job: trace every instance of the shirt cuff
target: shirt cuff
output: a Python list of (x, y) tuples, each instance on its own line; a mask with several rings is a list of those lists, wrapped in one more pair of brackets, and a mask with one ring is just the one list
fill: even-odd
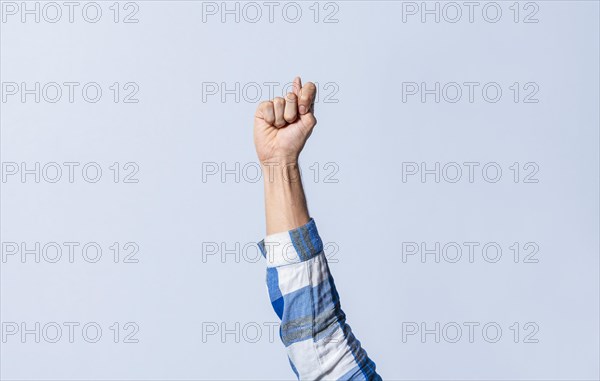
[(263, 256), (266, 259), (267, 267), (277, 267), (306, 261), (320, 254), (323, 250), (323, 245), (313, 218), (312, 218), (304, 225), (286, 232), (276, 233), (268, 236), (257, 244)]

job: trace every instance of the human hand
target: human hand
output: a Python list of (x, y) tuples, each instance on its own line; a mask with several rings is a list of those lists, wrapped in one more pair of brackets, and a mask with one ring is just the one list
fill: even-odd
[(258, 157), (261, 163), (272, 161), (296, 162), (300, 153), (317, 122), (314, 113), (314, 102), (316, 94), (316, 87), (311, 81), (302, 86), (300, 77), (295, 77), (293, 84), (293, 92), (288, 93), (285, 98), (277, 97), (270, 101), (263, 102), (259, 105), (255, 114), (254, 125), (254, 141)]

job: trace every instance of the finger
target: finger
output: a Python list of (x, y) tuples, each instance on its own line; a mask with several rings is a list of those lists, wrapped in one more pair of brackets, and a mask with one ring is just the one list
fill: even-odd
[(302, 86), (301, 78), (298, 76), (294, 79), (293, 84), (293, 91), (296, 96), (299, 97)]
[(285, 122), (284, 116), (285, 100), (281, 97), (277, 97), (273, 99), (274, 112), (275, 116), (275, 124), (273, 124), (277, 127), (282, 127), (286, 125), (286, 120)]
[(308, 113), (306, 114), (301, 116), (301, 120), (303, 125), (310, 131), (316, 126), (317, 122), (317, 121), (313, 113)]
[(259, 106), (256, 115), (259, 118), (263, 119), (267, 124), (272, 125), (274, 124), (275, 120), (274, 107), (273, 102), (269, 101), (263, 101)]
[(297, 118), (298, 113), (297, 98), (295, 94), (291, 92), (287, 94), (285, 101), (285, 105), (284, 118), (287, 123), (293, 123)]
[(302, 87), (299, 99), (299, 111), (302, 116), (310, 111), (316, 95), (316, 87), (313, 82), (308, 82)]

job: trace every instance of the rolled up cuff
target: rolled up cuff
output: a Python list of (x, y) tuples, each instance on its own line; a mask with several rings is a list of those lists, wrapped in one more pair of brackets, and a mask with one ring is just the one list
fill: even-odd
[(266, 237), (258, 243), (260, 249), (263, 256), (266, 259), (267, 267), (277, 267), (306, 261), (320, 254), (323, 250), (323, 245), (313, 218), (312, 218), (304, 225), (286, 232), (272, 234)]

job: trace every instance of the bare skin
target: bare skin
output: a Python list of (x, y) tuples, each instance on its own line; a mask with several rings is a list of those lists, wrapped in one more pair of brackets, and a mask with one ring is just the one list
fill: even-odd
[(302, 86), (300, 77), (295, 77), (293, 84), (293, 92), (288, 93), (285, 98), (277, 97), (270, 101), (261, 102), (255, 114), (254, 125), (254, 141), (258, 157), (261, 163), (264, 181), (267, 234), (287, 231), (306, 224), (310, 219), (298, 166), (299, 155), (317, 122), (314, 113), (314, 102), (316, 94), (316, 87), (311, 81)]

